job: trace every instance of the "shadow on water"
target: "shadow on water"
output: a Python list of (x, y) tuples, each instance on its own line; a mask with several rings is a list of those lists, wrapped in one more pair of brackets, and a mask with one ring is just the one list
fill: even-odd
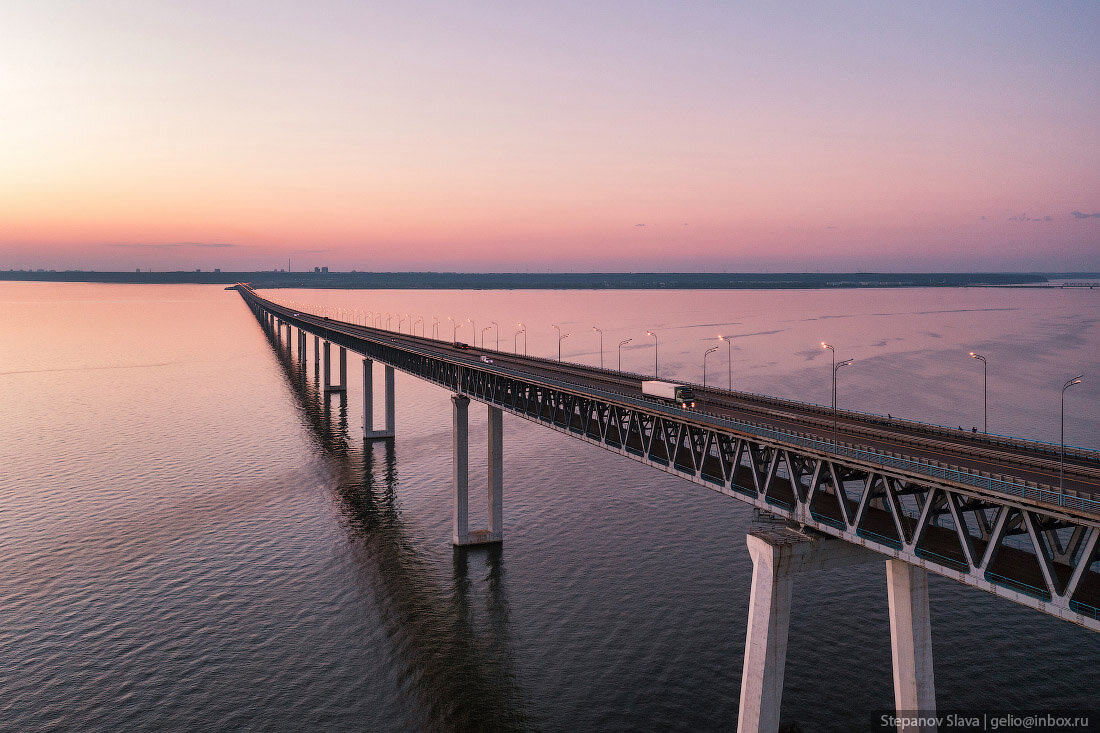
[[(402, 687), (416, 697), (421, 727), (428, 730), (489, 731), (526, 730), (529, 726), (522, 694), (515, 681), (508, 630), (508, 608), (504, 585), (501, 547), (454, 549), (452, 587), (441, 587), (438, 571), (419, 550), (401, 519), (396, 496), (398, 469), (394, 440), (367, 443), (360, 450), (348, 436), (347, 393), (323, 391), (318, 382), (309, 380), (306, 368), (296, 356), (292, 358), (281, 341), (270, 339), (312, 433), (331, 464), (339, 508), (361, 569), (361, 580), (370, 590), (383, 619)], [(486, 606), (483, 612), (477, 607), (480, 600)]]

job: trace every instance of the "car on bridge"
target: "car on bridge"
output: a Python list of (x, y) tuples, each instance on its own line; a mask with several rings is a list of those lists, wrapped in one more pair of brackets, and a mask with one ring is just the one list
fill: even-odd
[(454, 348), (460, 350), (469, 350), (470, 346), (464, 342), (456, 341), (452, 344)]
[(489, 357), (484, 355), (480, 357), (480, 361), (487, 364), (493, 364), (493, 360)]

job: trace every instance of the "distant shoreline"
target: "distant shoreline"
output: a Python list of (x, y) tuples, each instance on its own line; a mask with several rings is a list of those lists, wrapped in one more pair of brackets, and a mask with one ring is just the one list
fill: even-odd
[(233, 284), (246, 281), (258, 288), (355, 289), (553, 290), (632, 289), (654, 290), (733, 289), (836, 289), (934, 287), (1006, 287), (1055, 288), (1063, 286), (1052, 281), (1074, 281), (1100, 288), (1100, 273), (460, 273), (438, 272), (213, 272), (183, 271), (159, 272), (21, 271), (0, 271), (0, 281), (77, 282), (129, 284)]

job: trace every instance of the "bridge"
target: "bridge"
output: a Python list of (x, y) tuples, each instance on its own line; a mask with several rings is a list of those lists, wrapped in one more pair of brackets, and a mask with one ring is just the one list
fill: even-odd
[[(326, 392), (348, 391), (347, 352), (363, 356), (364, 440), (389, 439), (396, 435), (394, 369), (436, 384), (453, 393), (452, 529), (455, 546), (503, 542), (503, 411), (753, 505), (758, 515), (746, 541), (754, 564), (742, 682), (739, 731), (774, 731), (778, 727), (793, 579), (801, 572), (875, 561), (886, 562), (896, 710), (931, 712), (936, 709), (926, 573), (930, 572), (1100, 632), (1100, 451), (997, 436), (694, 385), (695, 407), (685, 408), (642, 394), (640, 375), (456, 344), (311, 314), (261, 296), (245, 283), (237, 289), (278, 348), (305, 363), (312, 352)], [(484, 528), (471, 529), (468, 508), (468, 411), (471, 400), (488, 406), (488, 514)], [(374, 361), (384, 365), (384, 424), (376, 429), (374, 419)]]

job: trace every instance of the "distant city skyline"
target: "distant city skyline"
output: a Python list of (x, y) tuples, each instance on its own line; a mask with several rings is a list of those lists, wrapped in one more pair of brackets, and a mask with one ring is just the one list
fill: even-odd
[(1100, 72), (1100, 5), (1092, 2), (759, 5), (588, 2), (459, 4), (428, 1), (375, 6), (349, 1), (308, 4), (117, 2), (67, 3), (45, 0), (0, 8), (0, 96), (0, 269), (170, 270), (292, 270), (473, 271), (645, 271), (758, 272), (1099, 271), (1100, 261), (1100, 104), (1094, 91)]

